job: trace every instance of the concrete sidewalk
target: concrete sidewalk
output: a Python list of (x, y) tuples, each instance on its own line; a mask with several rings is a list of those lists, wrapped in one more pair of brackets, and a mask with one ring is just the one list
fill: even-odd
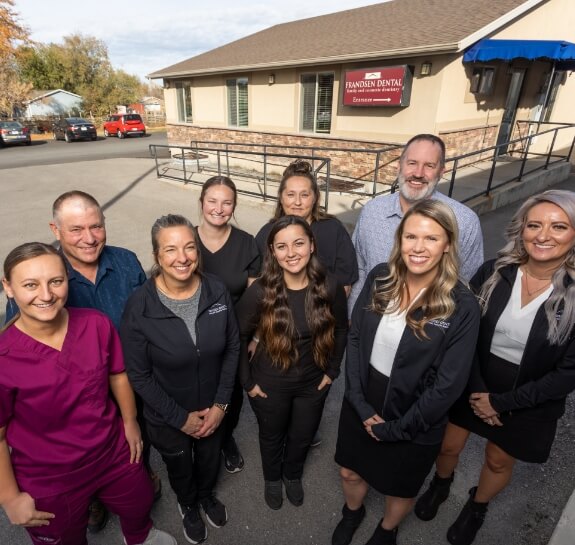
[[(16, 245), (29, 240), (53, 241), (48, 226), (51, 205), (55, 197), (66, 190), (81, 189), (94, 195), (105, 208), (109, 244), (127, 247), (135, 251), (147, 270), (152, 264), (149, 230), (154, 220), (165, 213), (182, 213), (197, 223), (199, 187), (156, 179), (153, 160), (143, 159), (114, 159), (80, 164), (17, 168), (0, 171), (0, 215), (3, 227), (0, 248), (1, 259)], [(337, 467), (333, 461), (338, 419), (344, 384), (342, 377), (334, 383), (326, 405), (322, 426), (323, 444), (310, 452), (304, 478), (306, 497), (304, 505), (297, 508), (286, 502), (280, 511), (272, 511), (265, 506), (255, 417), (246, 401), (236, 436), (247, 464), (243, 472), (233, 475), (222, 472), (217, 494), (228, 507), (230, 521), (223, 529), (210, 529), (207, 543), (215, 545), (328, 545), (331, 541), (331, 534), (339, 518), (343, 501)], [(569, 399), (566, 416), (559, 423), (558, 436), (549, 463), (542, 465), (517, 464), (513, 484), (491, 504), (487, 521), (475, 542), (482, 545), (542, 545), (548, 541), (555, 527), (562, 532), (553, 545), (575, 544), (574, 514), (575, 500), (570, 501), (561, 523), (557, 524), (573, 489), (573, 469), (575, 465), (575, 408)], [(482, 442), (474, 437), (464, 453), (451, 495), (434, 521), (425, 523), (410, 515), (399, 532), (398, 544), (405, 545), (447, 543), (444, 536), (467, 498), (467, 490), (476, 483), (481, 463)], [(156, 454), (153, 461), (163, 480), (164, 496), (154, 508), (153, 516), (158, 526), (172, 532), (180, 544), (185, 543), (181, 530), (181, 520), (161, 461)], [(236, 215), (238, 227), (255, 234), (272, 214), (275, 203), (266, 203), (241, 196)], [(487, 257), (492, 257), (501, 245), (503, 228), (509, 219), (514, 206), (482, 216)], [(354, 540), (354, 545), (365, 543), (381, 517), (383, 501), (378, 493), (370, 492), (366, 502), (368, 513)], [(0, 545), (22, 545), (29, 542), (24, 531), (9, 525), (4, 515), (0, 512)], [(104, 532), (88, 538), (91, 545), (109, 545), (123, 542), (117, 521), (114, 517)], [(349, 197), (347, 206), (334, 211), (348, 225), (352, 225), (362, 206), (362, 201)], [(560, 187), (575, 189), (575, 179), (571, 179)], [(0, 309), (4, 308), (5, 298), (3, 292), (0, 298)], [(571, 537), (569, 541), (558, 541), (566, 535)]]

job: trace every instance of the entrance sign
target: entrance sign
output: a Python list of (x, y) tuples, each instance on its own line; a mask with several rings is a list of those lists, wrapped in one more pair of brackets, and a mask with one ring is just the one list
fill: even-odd
[(404, 107), (409, 106), (412, 80), (412, 72), (408, 65), (380, 68), (374, 68), (346, 71), (345, 76), (343, 94), (343, 106), (399, 106)]

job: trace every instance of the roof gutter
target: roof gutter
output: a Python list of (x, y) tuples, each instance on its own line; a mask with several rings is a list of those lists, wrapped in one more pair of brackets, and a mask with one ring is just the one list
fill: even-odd
[(402, 58), (410, 56), (429, 55), (434, 55), (451, 52), (455, 53), (459, 51), (459, 43), (449, 43), (445, 44), (436, 44), (414, 48), (408, 48), (361, 53), (305, 59), (293, 59), (271, 63), (260, 63), (249, 65), (228, 66), (211, 69), (192, 70), (168, 72), (162, 71), (150, 74), (146, 76), (151, 79), (198, 76), (211, 75), (235, 72), (258, 71), (273, 69), (323, 64), (335, 64), (347, 62), (368, 60), (380, 58)]

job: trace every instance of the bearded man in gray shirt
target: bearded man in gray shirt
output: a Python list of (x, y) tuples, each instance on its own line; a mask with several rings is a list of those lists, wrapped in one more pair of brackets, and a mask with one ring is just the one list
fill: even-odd
[(450, 205), (456, 217), (459, 231), (460, 276), (468, 281), (483, 263), (483, 241), (480, 223), (477, 214), (466, 206), (436, 191), (437, 185), (445, 170), (445, 144), (439, 137), (429, 134), (419, 134), (409, 140), (400, 156), (398, 178), (399, 192), (377, 197), (365, 205), (358, 219), (352, 238), (356, 251), (359, 269), (359, 279), (353, 286), (348, 306), (351, 312), (368, 274), (377, 264), (388, 261), (393, 244), (395, 232), (405, 212), (418, 201), (428, 198), (440, 200)]

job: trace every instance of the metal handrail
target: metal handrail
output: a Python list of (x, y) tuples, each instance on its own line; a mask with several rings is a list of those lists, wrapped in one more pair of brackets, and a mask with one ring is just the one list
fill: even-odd
[[(263, 178), (257, 177), (263, 184), (263, 192), (241, 189), (242, 193), (266, 199), (277, 199), (277, 196), (268, 194), (270, 177), (270, 158), (310, 160), (317, 175), (325, 169), (325, 194), (323, 207), (326, 211), (329, 203), (330, 182), (334, 169), (329, 151), (375, 154), (373, 170), (368, 171), (369, 178), (344, 175), (348, 180), (371, 184), (371, 191), (367, 190), (362, 193), (354, 190), (355, 195), (374, 197), (394, 190), (394, 184), (388, 185), (381, 184), (379, 178), (380, 170), (387, 164), (392, 164), (399, 158), (391, 158), (384, 163), (382, 154), (402, 148), (400, 144), (390, 144), (375, 148), (357, 148), (244, 142), (191, 140), (189, 147), (172, 145), (149, 145), (150, 151), (156, 162), (157, 177), (164, 177), (183, 181), (187, 183), (201, 183), (188, 178), (188, 170), (186, 166), (186, 151), (196, 154), (188, 160), (188, 164), (195, 162), (196, 170), (201, 171), (201, 153), (212, 154), (216, 156), (218, 176), (225, 172), (230, 177), (230, 154), (248, 157), (258, 156), (263, 158)], [(526, 124), (528, 128), (534, 125), (549, 125), (548, 129), (512, 139), (508, 141), (446, 159), (447, 170), (451, 171), (447, 193), (451, 198), (459, 186), (457, 176), (462, 168), (491, 159), (491, 166), (485, 186), (478, 192), (460, 200), (465, 202), (483, 195), (487, 196), (495, 189), (514, 181), (521, 181), (524, 176), (539, 170), (547, 170), (549, 166), (561, 161), (568, 161), (575, 147), (575, 135), (573, 138), (567, 155), (558, 155), (554, 150), (559, 132), (575, 128), (575, 123), (553, 122), (538, 122), (518, 120), (515, 125)], [(521, 151), (519, 174), (495, 183), (496, 164), (500, 158), (499, 150), (516, 145), (518, 149), (511, 152)], [(156, 149), (163, 148), (180, 150), (182, 156), (183, 176), (176, 176), (160, 171)], [(534, 138), (552, 134), (550, 147), (545, 154), (530, 151)], [(545, 157), (544, 164), (528, 170), (527, 161), (531, 157)], [(307, 153), (278, 153), (274, 151), (279, 149), (288, 151), (299, 150)], [(247, 177), (254, 175), (237, 173)], [(321, 162), (316, 169), (317, 161)], [(486, 154), (492, 155), (486, 158)]]

